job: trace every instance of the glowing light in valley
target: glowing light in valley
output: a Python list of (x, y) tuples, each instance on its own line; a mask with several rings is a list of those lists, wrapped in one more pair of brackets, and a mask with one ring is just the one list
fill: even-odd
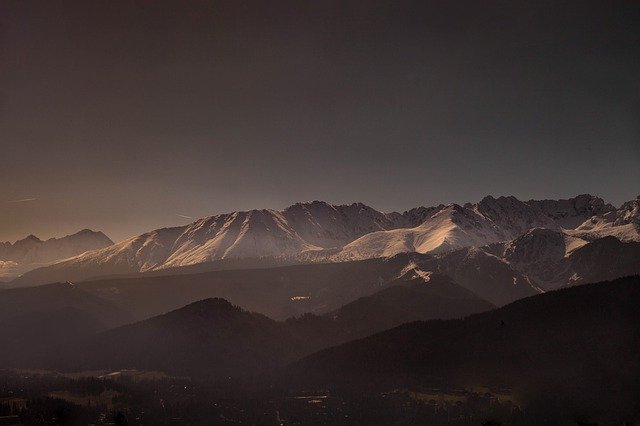
[(294, 296), (289, 299), (292, 301), (297, 301), (306, 300), (310, 299), (310, 296)]

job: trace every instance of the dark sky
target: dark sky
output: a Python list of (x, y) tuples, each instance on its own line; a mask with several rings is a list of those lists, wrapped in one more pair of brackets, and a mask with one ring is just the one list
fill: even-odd
[(589, 191), (617, 204), (640, 194), (640, 2), (634, 1), (332, 1), (48, 1), (2, 0), (0, 12), (0, 240), (14, 240), (30, 233), (43, 237), (60, 236), (87, 227), (103, 230), (116, 240), (157, 227), (190, 222), (177, 214), (194, 217), (248, 208), (281, 208), (297, 201), (320, 199), (335, 203), (361, 201), (386, 211), (451, 202), (477, 201), (485, 195), (515, 195), (522, 199), (567, 197)]

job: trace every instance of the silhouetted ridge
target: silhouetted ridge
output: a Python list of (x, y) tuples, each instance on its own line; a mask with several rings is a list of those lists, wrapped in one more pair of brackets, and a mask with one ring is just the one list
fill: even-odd
[(10, 289), (5, 290), (0, 293), (0, 321), (20, 315), (38, 312), (44, 312), (71, 307), (90, 314), (94, 316), (107, 325), (112, 326), (120, 325), (131, 320), (130, 315), (120, 307), (102, 298), (90, 293), (70, 282), (62, 282), (33, 287)]
[(183, 307), (166, 315), (176, 315), (180, 313), (185, 314), (199, 315), (203, 317), (216, 316), (220, 314), (229, 315), (245, 312), (239, 307), (235, 306), (223, 298), (208, 298), (194, 302)]
[(387, 389), (410, 386), (445, 388), (459, 388), (479, 385), (512, 388), (519, 394), (527, 397), (528, 403), (561, 407), (564, 415), (581, 412), (610, 419), (639, 412), (640, 405), (635, 397), (640, 391), (640, 306), (640, 275), (607, 282), (567, 288), (523, 299), (496, 310), (471, 316), (461, 320), (414, 322), (356, 341), (322, 351), (303, 359), (292, 366), (289, 378), (305, 387), (346, 387), (353, 388), (378, 386)]
[(0, 361), (5, 366), (24, 365), (24, 361), (60, 344), (73, 341), (126, 323), (132, 320), (128, 312), (108, 301), (89, 293), (69, 282), (19, 289), (11, 289), (0, 292)]
[(59, 348), (58, 353), (40, 360), (40, 365), (64, 370), (137, 368), (147, 370), (154, 370), (183, 375), (219, 377), (244, 376), (268, 372), (301, 355), (303, 351), (301, 343), (291, 335), (285, 326), (262, 315), (245, 311), (220, 298), (208, 298), (156, 317), (101, 333), (85, 341)]
[(462, 318), (472, 314), (487, 311), (495, 308), (492, 304), (479, 298), (469, 291), (458, 286), (445, 277), (437, 277), (431, 276), (429, 282), (406, 282), (402, 284), (397, 284), (382, 290), (370, 296), (358, 299), (327, 315), (335, 321), (339, 329), (352, 339), (363, 337), (409, 322), (421, 320)]

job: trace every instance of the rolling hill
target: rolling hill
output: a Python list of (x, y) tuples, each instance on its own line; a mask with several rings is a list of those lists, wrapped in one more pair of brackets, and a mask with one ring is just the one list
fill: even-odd
[(34, 287), (0, 291), (0, 339), (2, 346), (0, 353), (0, 361), (6, 366), (19, 365), (26, 359), (45, 353), (53, 347), (77, 340), (131, 321), (133, 317), (126, 311), (103, 299), (95, 296), (69, 283), (58, 283)]
[(535, 410), (536, 405), (549, 412), (557, 408), (564, 410), (563, 415), (588, 414), (590, 418), (613, 419), (631, 419), (639, 413), (640, 407), (635, 397), (640, 389), (640, 313), (637, 308), (640, 301), (640, 277), (634, 276), (613, 281), (568, 288), (520, 300), (497, 310), (470, 316), (461, 320), (414, 322), (399, 327), (314, 354), (292, 365), (286, 380), (304, 387), (391, 389), (401, 387), (413, 387), (451, 389), (478, 386), (512, 389)]
[[(119, 327), (84, 339), (80, 338), (58, 345), (48, 339), (49, 351), (39, 357), (25, 357), (24, 365), (76, 371), (88, 369), (132, 369), (155, 370), (181, 375), (216, 377), (244, 377), (267, 374), (302, 356), (324, 348), (384, 330), (405, 322), (419, 319), (456, 318), (492, 309), (491, 305), (443, 277), (432, 276), (427, 279), (398, 280), (391, 286), (370, 296), (361, 298), (323, 316), (309, 314), (279, 322), (257, 313), (246, 311), (220, 298), (211, 298), (198, 301), (170, 312), (132, 324)], [(87, 327), (85, 323), (69, 325), (76, 328)]]
[(286, 326), (262, 315), (245, 311), (222, 299), (205, 299), (160, 316), (104, 332), (71, 345), (57, 347), (39, 361), (48, 368), (77, 371), (101, 368), (114, 370), (131, 368), (169, 372), (173, 374), (225, 378), (256, 375), (266, 373), (303, 353), (303, 345), (288, 331)]

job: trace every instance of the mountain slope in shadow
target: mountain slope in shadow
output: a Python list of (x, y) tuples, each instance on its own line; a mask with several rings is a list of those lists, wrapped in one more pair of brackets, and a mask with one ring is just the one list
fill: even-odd
[(0, 291), (0, 340), (2, 348), (0, 352), (0, 360), (5, 366), (21, 364), (26, 359), (43, 354), (53, 346), (64, 344), (133, 321), (129, 313), (110, 302), (93, 295), (70, 283), (57, 283), (29, 288)]
[[(360, 298), (324, 316), (332, 322), (332, 326), (341, 332), (343, 341), (359, 338), (409, 322), (421, 320), (462, 318), (472, 314), (487, 311), (494, 308), (493, 304), (481, 299), (471, 292), (454, 283), (446, 276), (431, 274), (426, 282), (421, 276), (404, 276), (393, 282), (391, 286), (369, 296)], [(292, 325), (294, 320), (288, 320)]]
[(187, 304), (207, 298), (219, 297), (250, 311), (259, 312), (277, 320), (281, 320), (306, 313), (322, 314), (332, 311), (357, 298), (372, 294), (389, 285), (391, 281), (395, 280), (407, 262), (406, 257), (394, 259), (373, 259), (364, 261), (324, 264), (312, 264), (260, 269), (234, 270), (224, 270), (197, 274), (88, 281), (76, 284), (86, 291), (112, 302), (133, 313), (140, 320), (176, 309)]
[(360, 299), (324, 316), (309, 314), (282, 322), (272, 320), (263, 315), (243, 310), (220, 298), (206, 299), (150, 319), (104, 332), (85, 340), (54, 348), (50, 355), (33, 361), (39, 366), (67, 370), (136, 368), (147, 370), (158, 370), (180, 375), (220, 377), (230, 377), (260, 375), (268, 373), (314, 351), (387, 329), (403, 322), (420, 319), (461, 317), (476, 312), (491, 309), (492, 305), (451, 282), (445, 277), (434, 277), (427, 282), (401, 282), (371, 296)]
[(205, 376), (219, 378), (246, 376), (267, 372), (302, 353), (303, 345), (292, 335), (284, 324), (272, 320), (262, 315), (245, 311), (222, 299), (213, 298), (199, 301), (174, 311), (133, 324), (124, 326), (99, 334), (75, 344), (58, 348), (42, 362), (48, 367), (64, 370), (76, 370), (103, 368), (108, 369), (119, 369), (134, 368), (169, 372), (178, 375)]
[(635, 397), (640, 391), (640, 277), (634, 276), (613, 281), (568, 288), (520, 300), (497, 310), (470, 316), (462, 320), (415, 322), (314, 354), (293, 364), (288, 372), (286, 382), (306, 388), (324, 387), (345, 388), (377, 387), (383, 389), (402, 387), (458, 388), (482, 385), (513, 389), (533, 406), (538, 405), (542, 411), (557, 408), (567, 412), (581, 412), (605, 418), (613, 414), (629, 419), (640, 412), (640, 406)]
[(72, 308), (89, 313), (108, 327), (113, 327), (124, 324), (133, 320), (127, 311), (102, 298), (85, 291), (79, 286), (68, 282), (64, 283), (57, 283), (27, 288), (9, 289), (0, 292), (0, 322), (14, 317), (37, 313), (49, 312), (63, 309)]

